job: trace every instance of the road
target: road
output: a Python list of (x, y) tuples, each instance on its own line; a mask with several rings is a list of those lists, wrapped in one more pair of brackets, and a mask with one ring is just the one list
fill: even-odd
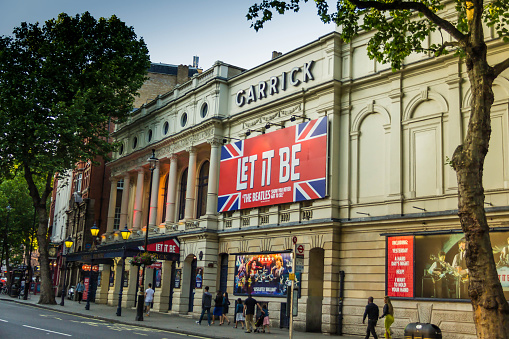
[(129, 325), (115, 323), (73, 315), (7, 301), (0, 301), (0, 338), (5, 339), (33, 339), (46, 338), (50, 339), (59, 338), (81, 338), (85, 339), (94, 338), (123, 339), (137, 338), (172, 339), (197, 338), (204, 338), (204, 337), (181, 334), (173, 332), (159, 330)]

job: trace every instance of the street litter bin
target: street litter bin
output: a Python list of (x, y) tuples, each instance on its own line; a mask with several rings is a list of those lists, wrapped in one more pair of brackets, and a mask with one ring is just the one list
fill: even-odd
[(427, 323), (409, 323), (406, 327), (404, 333), (404, 339), (442, 339), (442, 335), (441, 331), (439, 327), (433, 324)]

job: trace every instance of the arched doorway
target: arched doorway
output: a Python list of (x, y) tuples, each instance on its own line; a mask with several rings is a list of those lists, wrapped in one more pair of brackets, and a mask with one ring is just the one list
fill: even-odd
[(308, 286), (308, 295), (306, 317), (306, 331), (311, 332), (321, 332), (322, 320), (323, 287), (324, 267), (324, 250), (321, 248), (315, 248), (309, 251), (309, 263)]

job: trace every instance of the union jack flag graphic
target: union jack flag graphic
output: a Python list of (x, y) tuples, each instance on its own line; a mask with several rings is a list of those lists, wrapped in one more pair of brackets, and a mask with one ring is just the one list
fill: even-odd
[(306, 122), (297, 125), (296, 134), (296, 142), (300, 142), (312, 139), (323, 136), (327, 134), (327, 117), (322, 117), (318, 119)]
[(325, 197), (326, 189), (326, 178), (322, 178), (318, 179), (311, 180), (298, 182), (294, 183), (294, 191), (293, 189), (294, 197), (294, 201), (299, 201), (316, 199)]
[(233, 193), (235, 194), (231, 194), (220, 196), (218, 198), (218, 212), (222, 212), (241, 209), (240, 208), (240, 203), (241, 193)]
[(221, 152), (221, 161), (229, 160), (235, 158), (242, 157), (244, 153), (244, 140), (242, 140), (234, 143), (228, 144), (223, 146)]

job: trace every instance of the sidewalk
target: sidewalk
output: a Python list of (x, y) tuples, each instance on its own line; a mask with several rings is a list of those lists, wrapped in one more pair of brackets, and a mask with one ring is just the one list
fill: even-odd
[[(80, 303), (66, 299), (64, 307), (59, 305), (61, 299), (57, 297), (57, 305), (38, 305), (39, 295), (31, 295), (27, 301), (2, 295), (0, 301), (8, 301), (15, 302), (72, 314), (113, 322), (136, 326), (140, 326), (186, 334), (202, 336), (210, 338), (253, 338), (253, 333), (249, 334), (240, 328), (236, 329), (232, 328), (233, 323), (229, 325), (218, 326), (218, 322), (216, 319), (216, 324), (209, 327), (205, 318), (201, 325), (195, 323), (196, 319), (156, 312), (151, 312), (150, 317), (144, 316), (144, 321), (135, 321), (136, 308), (122, 309), (122, 316), (116, 316), (116, 307), (91, 303), (89, 311), (85, 310), (85, 302)], [(289, 338), (288, 329), (271, 328), (271, 334), (263, 333), (257, 334), (264, 337), (271, 338)], [(316, 333), (300, 332), (294, 331), (293, 338), (298, 339), (305, 339), (318, 338), (323, 335)], [(345, 339), (358, 339), (361, 337), (351, 336), (336, 336), (334, 337)]]

